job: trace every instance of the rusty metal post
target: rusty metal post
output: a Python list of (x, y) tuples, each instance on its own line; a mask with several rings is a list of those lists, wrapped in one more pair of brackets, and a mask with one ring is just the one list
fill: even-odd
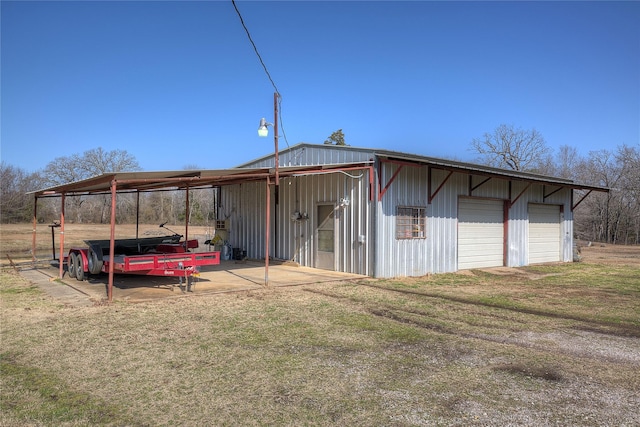
[(56, 261), (55, 246), (55, 235), (54, 228), (59, 227), (59, 224), (56, 225), (55, 223), (50, 225), (49, 226), (51, 230), (52, 252), (52, 260)]
[(32, 242), (32, 262), (34, 262), (35, 264), (36, 258), (36, 238), (37, 216), (37, 203), (38, 199), (36, 195), (34, 193), (33, 221)]
[(139, 213), (140, 195), (140, 191), (138, 190), (136, 190), (136, 239), (140, 238), (139, 237)]
[(115, 259), (115, 231), (116, 209), (116, 194), (117, 184), (116, 180), (111, 180), (111, 209), (110, 232), (109, 259), (108, 284), (107, 293), (108, 298), (108, 302), (112, 302), (113, 294), (114, 265)]
[(276, 203), (278, 203), (277, 196), (278, 192), (279, 180), (279, 164), (278, 131), (278, 102), (280, 96), (278, 92), (274, 92), (274, 125), (273, 123), (274, 130), (274, 145), (275, 151), (274, 155), (275, 165), (275, 175), (276, 197)]
[(269, 287), (269, 277), (268, 273), (269, 263), (269, 257), (270, 235), (270, 180), (267, 176), (266, 183), (266, 220), (265, 243), (265, 287)]
[(64, 191), (61, 195), (61, 200), (60, 223), (60, 244), (59, 267), (59, 279), (63, 279), (64, 269), (64, 240), (65, 218), (65, 195)]
[(184, 238), (185, 250), (187, 249), (188, 233), (189, 222), (190, 210), (189, 190), (189, 186), (187, 183), (186, 188), (186, 194), (185, 201), (186, 199), (185, 216), (185, 236)]
[(279, 152), (278, 141), (279, 137), (278, 132), (278, 112), (279, 114), (278, 104), (280, 96), (278, 92), (274, 92), (274, 97), (274, 150), (275, 172), (275, 179), (274, 196), (275, 200), (274, 221), (274, 257), (278, 255), (278, 224), (279, 218), (278, 214), (279, 208)]

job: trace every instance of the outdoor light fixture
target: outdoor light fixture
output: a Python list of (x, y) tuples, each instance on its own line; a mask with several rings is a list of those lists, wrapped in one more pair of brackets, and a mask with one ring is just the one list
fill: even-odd
[(260, 119), (260, 122), (258, 130), (258, 135), (261, 137), (267, 137), (268, 135), (268, 130), (267, 126), (273, 126), (273, 124), (269, 123), (266, 122), (265, 118), (261, 118), (263, 119)]
[(274, 92), (274, 119), (273, 123), (267, 122), (265, 118), (261, 118), (259, 124), (258, 133), (259, 137), (268, 137), (268, 126), (272, 126), (274, 130), (274, 158), (275, 180), (275, 189), (276, 205), (278, 201), (279, 173), (278, 145), (278, 141), (279, 137), (278, 132), (278, 101), (280, 100), (280, 96), (278, 92)]

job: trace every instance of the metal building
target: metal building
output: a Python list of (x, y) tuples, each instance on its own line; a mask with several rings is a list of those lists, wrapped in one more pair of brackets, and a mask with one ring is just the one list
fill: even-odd
[[(307, 144), (302, 143), (279, 152), (277, 168), (273, 154), (244, 164), (239, 168), (273, 168), (278, 184), (265, 187), (264, 182), (249, 182), (221, 187), (218, 216), (226, 228), (229, 242), (251, 258), (265, 258), (267, 248), (270, 256), (296, 262), (304, 266), (381, 277), (417, 276), (467, 269), (500, 266), (520, 266), (544, 262), (570, 262), (573, 258), (573, 210), (592, 191), (609, 191), (605, 188), (577, 184), (570, 180), (390, 151), (344, 146)], [(277, 171), (303, 166), (331, 166), (329, 171), (318, 170), (289, 174), (278, 180)], [(265, 240), (268, 235), (273, 236), (267, 247)]]

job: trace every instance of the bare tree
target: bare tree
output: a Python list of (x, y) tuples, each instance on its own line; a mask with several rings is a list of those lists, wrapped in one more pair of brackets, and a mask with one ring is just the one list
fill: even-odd
[[(47, 186), (54, 186), (85, 179), (105, 173), (140, 170), (140, 166), (135, 158), (124, 150), (105, 151), (101, 148), (96, 148), (84, 152), (82, 155), (77, 154), (67, 157), (59, 157), (48, 163), (44, 170), (43, 175)], [(105, 222), (110, 208), (110, 197), (104, 196), (93, 196), (89, 198), (81, 196), (69, 197), (68, 214), (75, 217), (76, 222)]]
[(84, 152), (82, 155), (77, 154), (67, 157), (59, 157), (48, 163), (44, 171), (44, 177), (47, 181), (47, 185), (58, 185), (76, 181), (109, 172), (136, 171), (141, 169), (138, 162), (132, 155), (123, 150), (119, 150), (105, 151), (101, 148), (96, 148)]
[(620, 205), (624, 211), (620, 221), (620, 240), (627, 244), (636, 244), (640, 243), (640, 149), (624, 145), (619, 147), (616, 156), (616, 160), (621, 166), (621, 178), (618, 186), (619, 194), (621, 201)]
[(509, 125), (502, 124), (491, 133), (485, 133), (482, 138), (476, 138), (471, 141), (471, 149), (481, 156), (481, 162), (491, 166), (510, 169), (518, 171), (537, 171), (543, 163), (550, 150), (543, 137), (536, 129), (526, 130)]
[(601, 193), (590, 195), (580, 207), (576, 216), (576, 230), (584, 237), (595, 240), (611, 243), (634, 244), (640, 242), (639, 234), (640, 230), (640, 207), (638, 198), (640, 190), (640, 177), (638, 171), (640, 164), (640, 150), (623, 145), (614, 152), (603, 150), (591, 152), (588, 159), (577, 167), (577, 175), (580, 182), (609, 188), (610, 192), (605, 194)]
[(570, 179), (576, 179), (577, 167), (581, 159), (576, 148), (565, 145), (559, 147), (558, 155), (556, 155), (557, 163), (557, 167), (555, 172), (553, 175), (558, 177)]
[(27, 222), (31, 220), (33, 208), (33, 198), (28, 196), (28, 192), (41, 189), (42, 183), (39, 173), (27, 173), (22, 169), (6, 164), (4, 161), (0, 163), (0, 222), (4, 223)]

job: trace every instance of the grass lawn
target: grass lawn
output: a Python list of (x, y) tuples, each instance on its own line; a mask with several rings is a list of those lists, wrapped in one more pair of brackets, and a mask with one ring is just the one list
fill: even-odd
[(1, 270), (0, 426), (76, 426), (101, 425), (126, 426), (281, 425), (630, 425), (640, 425), (640, 265), (636, 264), (582, 263), (528, 267), (501, 272), (478, 271), (399, 280), (364, 280), (358, 283), (335, 283), (227, 294), (208, 295), (136, 304), (124, 302), (85, 308), (63, 307), (10, 269)]

